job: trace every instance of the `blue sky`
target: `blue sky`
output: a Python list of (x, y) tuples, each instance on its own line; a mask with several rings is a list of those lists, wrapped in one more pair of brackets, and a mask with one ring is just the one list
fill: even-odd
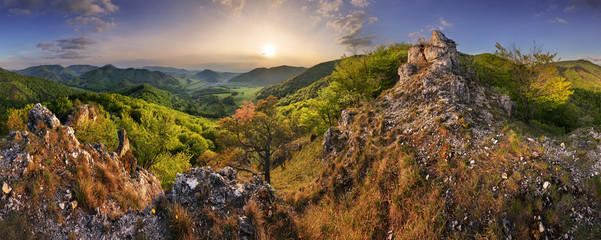
[(460, 1), (412, 0), (408, 1), (356, 0), (92, 0), (0, 0), (0, 68), (17, 69), (40, 64), (89, 64), (96, 65), (113, 64), (119, 67), (138, 67), (156, 65), (195, 69), (210, 69), (226, 71), (245, 71), (257, 67), (288, 65), (309, 67), (321, 62), (339, 58), (347, 52), (348, 45), (370, 50), (376, 45), (398, 42), (413, 42), (421, 36), (429, 37), (432, 30), (438, 29), (457, 42), (459, 51), (471, 54), (493, 52), (496, 41), (504, 45), (514, 44), (523, 48), (531, 47), (534, 41), (545, 49), (557, 53), (562, 60), (586, 59), (601, 65), (601, 0), (582, 0)]

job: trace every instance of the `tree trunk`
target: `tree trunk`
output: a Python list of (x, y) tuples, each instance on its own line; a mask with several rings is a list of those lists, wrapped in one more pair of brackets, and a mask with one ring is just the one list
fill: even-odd
[(270, 159), (271, 155), (272, 154), (268, 153), (265, 155), (264, 162), (264, 177), (266, 182), (270, 184), (271, 179), (270, 178)]

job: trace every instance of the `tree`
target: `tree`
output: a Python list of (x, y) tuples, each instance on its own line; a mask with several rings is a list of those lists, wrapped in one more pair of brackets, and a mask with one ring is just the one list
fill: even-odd
[(220, 141), (226, 145), (242, 148), (245, 152), (248, 158), (258, 158), (259, 166), (264, 171), (264, 177), (266, 182), (271, 183), (270, 174), (272, 159), (274, 155), (279, 151), (284, 151), (286, 145), (292, 138), (293, 133), (287, 121), (280, 115), (275, 107), (278, 101), (276, 97), (271, 96), (263, 100), (259, 100), (256, 106), (251, 102), (246, 103), (231, 117), (221, 119), (217, 123), (223, 130), (220, 136)]
[(507, 60), (511, 63), (514, 82), (513, 90), (519, 99), (524, 112), (524, 121), (529, 124), (537, 109), (542, 106), (546, 106), (552, 109), (565, 102), (573, 92), (570, 90), (571, 84), (563, 77), (558, 77), (555, 62), (556, 53), (543, 52), (542, 48), (534, 43), (534, 45), (527, 54), (524, 53), (514, 45), (511, 48), (507, 49), (496, 43), (497, 50), (494, 54)]

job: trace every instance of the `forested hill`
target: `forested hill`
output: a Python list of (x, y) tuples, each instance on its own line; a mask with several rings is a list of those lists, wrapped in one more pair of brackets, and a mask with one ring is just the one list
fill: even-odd
[(81, 88), (93, 91), (100, 92), (110, 91), (145, 83), (161, 89), (168, 89), (166, 90), (178, 89), (181, 87), (179, 81), (173, 77), (158, 71), (151, 71), (143, 69), (135, 69), (131, 68), (125, 69), (120, 69), (110, 65), (106, 65), (106, 66), (93, 70), (81, 75), (76, 85)]
[(296, 92), (300, 89), (304, 88), (325, 77), (330, 75), (335, 69), (336, 63), (340, 61), (338, 60), (334, 61), (330, 61), (321, 63), (314, 66), (293, 77), (286, 80), (282, 82), (267, 86), (257, 93), (257, 98), (262, 99), (266, 98), (272, 95), (278, 97), (280, 99)]
[(66, 68), (78, 74), (79, 75), (86, 73), (86, 72), (94, 70), (99, 68), (100, 67), (89, 65), (71, 65)]
[(195, 74), (195, 75), (191, 76), (191, 78), (193, 78), (205, 81), (209, 83), (214, 83), (228, 80), (241, 74), (240, 73), (224, 72), (219, 72), (207, 69), (206, 69), (202, 71)]
[(30, 103), (48, 101), (54, 99), (61, 94), (66, 96), (80, 92), (80, 91), (73, 89), (56, 82), (44, 78), (28, 76), (24, 76), (10, 71), (0, 70), (0, 101), (1, 111), (6, 108), (20, 108)]
[(258, 68), (254, 69), (249, 72), (241, 74), (229, 80), (230, 83), (240, 83), (253, 86), (264, 86), (276, 83), (281, 82), (302, 72), (307, 69), (303, 67), (293, 67), (284, 65), (284, 66), (275, 67), (271, 68)]
[(76, 78), (80, 75), (75, 72), (60, 65), (43, 65), (39, 66), (35, 66), (31, 67), (21, 70), (15, 72), (26, 76), (35, 76), (44, 78), (58, 82), (63, 83), (67, 83), (67, 82)]

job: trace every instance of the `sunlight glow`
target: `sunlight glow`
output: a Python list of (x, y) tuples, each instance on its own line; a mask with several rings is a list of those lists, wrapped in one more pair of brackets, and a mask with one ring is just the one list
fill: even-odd
[(268, 57), (270, 57), (274, 55), (275, 53), (275, 49), (273, 45), (268, 44), (264, 46), (261, 53), (265, 56)]

